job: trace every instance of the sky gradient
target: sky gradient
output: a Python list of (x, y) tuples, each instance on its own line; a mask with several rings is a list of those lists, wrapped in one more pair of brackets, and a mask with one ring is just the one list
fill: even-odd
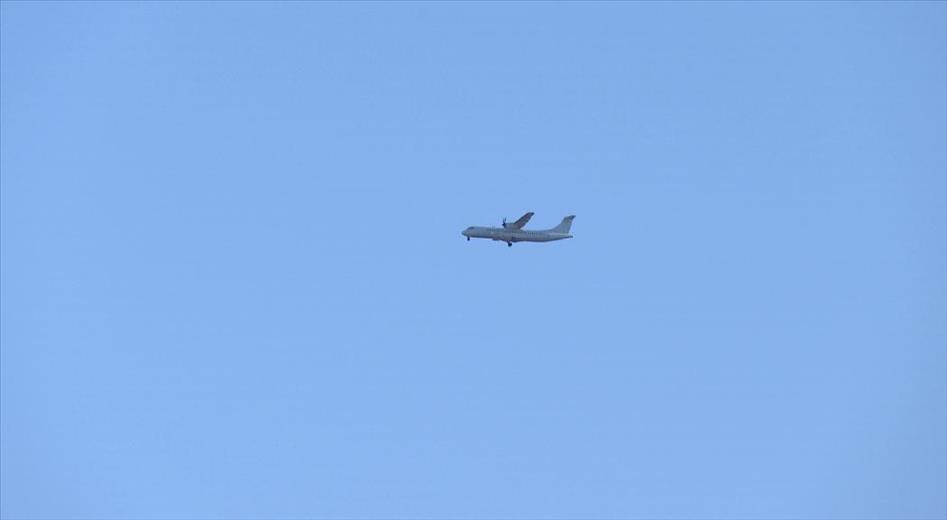
[[(0, 513), (1, 518), (683, 518), (940, 519), (947, 517), (947, 36), (946, 3), (225, 3), (0, 3)], [(573, 239), (544, 245), (466, 241), (459, 233), (469, 225), (492, 225), (535, 210), (530, 227), (550, 227), (574, 213)]]

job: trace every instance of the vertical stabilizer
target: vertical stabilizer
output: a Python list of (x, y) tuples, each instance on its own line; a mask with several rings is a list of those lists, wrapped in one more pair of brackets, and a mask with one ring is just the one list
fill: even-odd
[(575, 215), (569, 215), (564, 218), (556, 227), (549, 231), (556, 233), (569, 234), (573, 220), (575, 217)]

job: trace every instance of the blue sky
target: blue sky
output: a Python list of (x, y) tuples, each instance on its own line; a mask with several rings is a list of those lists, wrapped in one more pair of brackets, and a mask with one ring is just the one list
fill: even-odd
[[(0, 10), (0, 515), (4, 518), (710, 518), (931, 519), (947, 517), (947, 95), (946, 3), (355, 3), (1, 3)], [(574, 212), (573, 241), (515, 245), (463, 240), (461, 229), (516, 217), (535, 210), (531, 226), (548, 227)]]

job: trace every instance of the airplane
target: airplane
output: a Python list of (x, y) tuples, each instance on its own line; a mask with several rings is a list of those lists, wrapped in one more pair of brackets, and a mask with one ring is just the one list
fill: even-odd
[(526, 230), (522, 229), (535, 213), (529, 211), (513, 223), (507, 223), (505, 217), (502, 222), (502, 227), (482, 227), (472, 226), (465, 229), (462, 233), (468, 241), (472, 238), (482, 238), (505, 242), (511, 247), (514, 242), (547, 242), (565, 239), (574, 237), (570, 232), (571, 226), (575, 215), (566, 216), (556, 227), (546, 230)]

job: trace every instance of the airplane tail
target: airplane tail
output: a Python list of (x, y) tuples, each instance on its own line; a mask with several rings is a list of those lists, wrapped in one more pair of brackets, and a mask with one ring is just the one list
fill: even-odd
[(573, 220), (575, 217), (575, 215), (569, 215), (564, 218), (559, 225), (549, 231), (556, 233), (569, 234)]

